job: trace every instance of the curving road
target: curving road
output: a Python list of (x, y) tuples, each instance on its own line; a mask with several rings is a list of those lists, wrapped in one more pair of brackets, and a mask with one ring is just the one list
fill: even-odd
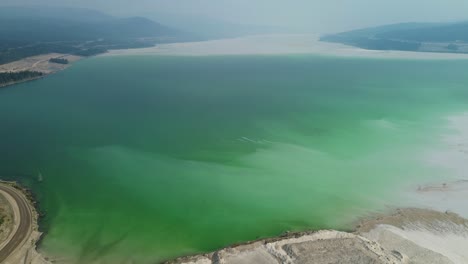
[(31, 210), (25, 197), (19, 191), (12, 187), (4, 184), (0, 184), (0, 189), (10, 195), (15, 201), (19, 209), (19, 224), (18, 228), (8, 243), (4, 247), (0, 249), (0, 263), (3, 263), (17, 248), (21, 246), (25, 239), (29, 236), (32, 229), (32, 225), (33, 217)]

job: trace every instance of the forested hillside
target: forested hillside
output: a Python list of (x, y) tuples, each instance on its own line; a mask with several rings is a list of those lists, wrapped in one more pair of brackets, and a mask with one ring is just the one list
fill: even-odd
[(0, 10), (0, 64), (6, 63), (27, 57), (47, 53), (65, 53), (86, 56), (102, 53), (110, 49), (137, 48), (151, 46), (157, 43), (183, 41), (194, 39), (191, 35), (162, 25), (151, 20), (142, 17), (116, 18), (96, 11), (84, 9), (60, 8), (2, 8)]
[(446, 52), (468, 53), (468, 22), (462, 22), (458, 23), (412, 23), (398, 24), (357, 30), (324, 36), (320, 39), (324, 41), (341, 43), (366, 49), (385, 50), (425, 51)]

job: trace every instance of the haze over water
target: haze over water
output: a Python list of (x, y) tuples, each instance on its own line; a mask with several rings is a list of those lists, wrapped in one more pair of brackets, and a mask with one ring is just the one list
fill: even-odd
[[(447, 172), (430, 165), (422, 158), (426, 151), (440, 147), (438, 136), (446, 132), (446, 116), (467, 110), (468, 90), (467, 61), (422, 61), (379, 59), (338, 58), (308, 55), (270, 56), (202, 56), (198, 57), (140, 56), (97, 57), (79, 62), (69, 69), (44, 79), (0, 90), (0, 154), (3, 161), (0, 172), (28, 183), (38, 195), (40, 208), (47, 214), (42, 225), (48, 230), (41, 247), (47, 254), (70, 257), (81, 264), (101, 261), (105, 263), (126, 262), (149, 263), (185, 254), (212, 250), (229, 244), (278, 234), (290, 230), (333, 228), (345, 229), (350, 227), (350, 221), (371, 211), (384, 210), (386, 205), (400, 203), (399, 194), (409, 186), (435, 178)], [(43, 182), (36, 181), (39, 171), (43, 176)]]

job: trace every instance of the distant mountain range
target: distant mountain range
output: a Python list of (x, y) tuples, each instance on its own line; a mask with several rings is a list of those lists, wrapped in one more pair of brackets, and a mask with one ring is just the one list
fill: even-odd
[(39, 41), (86, 41), (100, 39), (110, 39), (115, 40), (151, 37), (179, 39), (190, 35), (160, 24), (149, 19), (141, 17), (121, 18), (113, 17), (97, 11), (85, 9), (65, 8), (32, 8), (2, 7), (0, 10), (0, 40)]
[(94, 10), (71, 8), (46, 8), (34, 7), (30, 8), (16, 7), (0, 7), (0, 64), (35, 55), (53, 52), (83, 55), (92, 55), (104, 52), (109, 49), (146, 47), (165, 42), (179, 42), (201, 39), (192, 34), (168, 27), (146, 18), (141, 17), (117, 18)]
[(461, 22), (457, 23), (410, 23), (396, 24), (357, 30), (323, 36), (321, 39), (323, 41), (341, 43), (366, 49), (381, 50), (395, 50), (414, 51), (437, 52), (464, 53), (468, 53), (468, 22)]

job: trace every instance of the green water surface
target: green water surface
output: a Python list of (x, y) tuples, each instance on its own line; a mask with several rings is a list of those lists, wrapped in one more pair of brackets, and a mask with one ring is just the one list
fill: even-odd
[[(231, 56), (187, 57), (141, 56), (97, 57), (78, 62), (69, 69), (41, 80), (18, 85), (0, 90), (0, 173), (29, 185), (36, 193), (40, 208), (46, 215), (40, 226), (47, 232), (40, 249), (51, 255), (69, 258), (78, 263), (151, 263), (181, 255), (213, 250), (229, 244), (278, 234), (288, 230), (332, 228), (347, 229), (351, 221), (366, 213), (383, 209), (399, 199), (398, 191), (415, 182), (436, 176), (441, 172), (421, 161), (421, 153), (438, 145), (438, 137), (446, 128), (445, 116), (465, 110), (468, 99), (468, 61), (426, 61), (359, 59), (295, 55), (291, 56)], [(44, 181), (37, 181), (40, 172)]]

